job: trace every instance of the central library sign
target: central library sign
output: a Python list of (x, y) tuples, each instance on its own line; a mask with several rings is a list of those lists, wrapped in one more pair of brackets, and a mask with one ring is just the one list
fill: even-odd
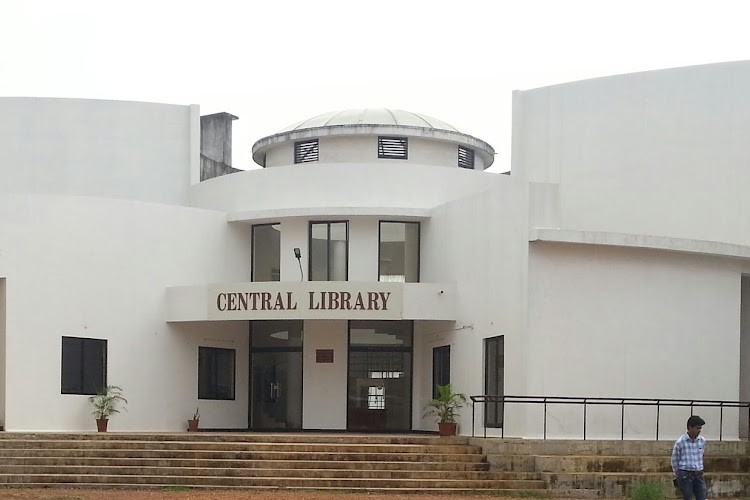
[(268, 282), (210, 285), (208, 296), (208, 319), (372, 319), (395, 320), (402, 318), (403, 288), (402, 283), (307, 282), (294, 283)]

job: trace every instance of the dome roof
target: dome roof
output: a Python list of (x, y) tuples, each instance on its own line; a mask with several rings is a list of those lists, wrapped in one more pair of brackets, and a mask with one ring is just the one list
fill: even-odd
[(461, 132), (453, 126), (435, 118), (418, 113), (401, 110), (395, 110), (384, 108), (373, 108), (371, 109), (354, 109), (325, 113), (302, 121), (284, 128), (277, 133), (282, 133), (320, 127), (355, 125), (381, 125), (418, 127), (431, 129)]

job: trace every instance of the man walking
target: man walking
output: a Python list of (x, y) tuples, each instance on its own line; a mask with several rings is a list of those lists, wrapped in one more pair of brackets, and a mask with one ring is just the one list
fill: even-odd
[(692, 415), (687, 421), (687, 431), (675, 442), (671, 458), (671, 462), (676, 484), (683, 496), (684, 500), (691, 500), (694, 496), (696, 500), (706, 500), (706, 487), (703, 475), (703, 459), (706, 440), (700, 434), (705, 421), (697, 415)]

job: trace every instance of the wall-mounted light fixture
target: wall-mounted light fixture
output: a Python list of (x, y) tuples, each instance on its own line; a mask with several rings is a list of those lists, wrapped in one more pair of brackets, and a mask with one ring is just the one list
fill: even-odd
[(303, 270), (302, 271), (301, 260), (301, 252), (300, 248), (295, 247), (294, 250), (294, 255), (298, 262), (299, 267), (300, 271), (301, 281), (304, 281)]

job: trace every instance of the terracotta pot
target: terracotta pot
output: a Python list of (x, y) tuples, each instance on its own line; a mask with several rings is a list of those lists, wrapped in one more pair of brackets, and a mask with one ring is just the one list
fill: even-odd
[(189, 419), (188, 422), (188, 432), (198, 432), (199, 420), (197, 419)]
[(438, 422), (439, 430), (439, 436), (452, 436), (456, 435), (457, 431), (457, 423), (453, 422)]
[(108, 419), (104, 418), (100, 419), (96, 419), (97, 427), (97, 431), (100, 432), (107, 432), (108, 423)]

